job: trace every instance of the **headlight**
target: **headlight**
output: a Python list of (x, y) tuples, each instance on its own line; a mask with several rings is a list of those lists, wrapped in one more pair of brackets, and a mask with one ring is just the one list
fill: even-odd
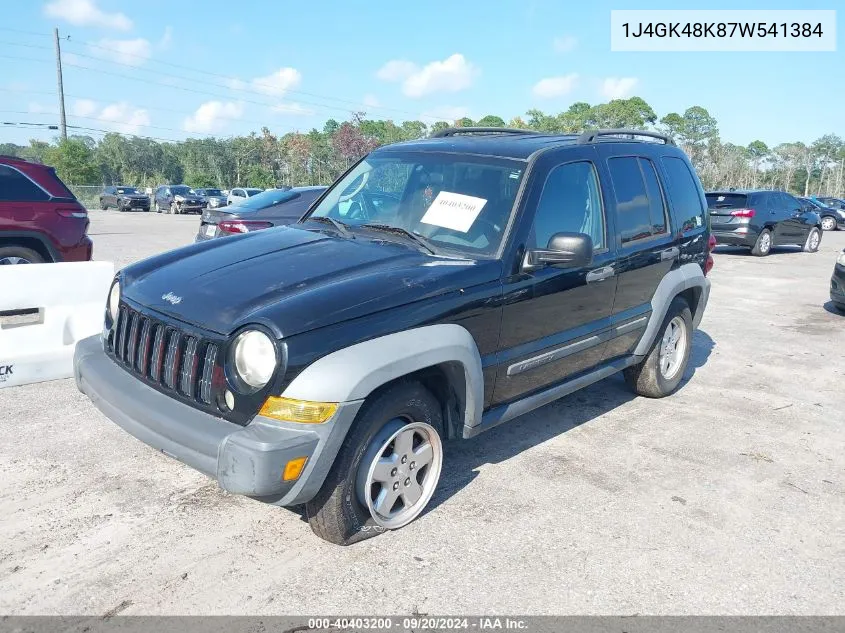
[(176, 195), (175, 197), (175, 201), (180, 202), (184, 201), (185, 199), (184, 197), (180, 195)]
[(845, 219), (845, 210), (836, 210), (837, 214), (840, 218)]
[(838, 256), (837, 260), (837, 264), (842, 265), (840, 266), (845, 266), (845, 251), (844, 251)]
[(262, 332), (257, 330), (247, 330), (238, 335), (234, 343), (234, 354), (233, 354), (235, 370), (239, 378), (249, 386), (257, 389), (266, 385), (271, 379), (276, 368), (276, 351), (272, 340)]
[(112, 286), (108, 297), (107, 308), (113, 327), (115, 325), (118, 314), (120, 294), (120, 286), (119, 281), (115, 281)]
[(211, 198), (210, 200), (209, 198), (208, 205), (211, 207), (218, 207), (220, 202), (219, 199), (215, 198)]

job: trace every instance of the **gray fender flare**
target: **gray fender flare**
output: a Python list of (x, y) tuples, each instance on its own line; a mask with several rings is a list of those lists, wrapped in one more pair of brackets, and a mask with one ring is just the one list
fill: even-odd
[(445, 363), (457, 364), (463, 368), (465, 409), (464, 424), (472, 427), (480, 421), (483, 409), (484, 393), (481, 359), (474, 339), (464, 327), (454, 324), (437, 324), (386, 335), (347, 347), (316, 360), (298, 375), (283, 392), (282, 397), (321, 402), (344, 402), (364, 399), (377, 388), (390, 381), (421, 369)]
[(648, 353), (674, 297), (680, 293), (691, 288), (700, 288), (698, 304), (690, 307), (693, 313), (693, 328), (697, 328), (701, 321), (709, 297), (710, 281), (704, 276), (701, 266), (696, 263), (687, 263), (665, 275), (659, 284), (651, 301), (652, 313), (643, 335), (634, 350), (634, 355), (642, 356)]

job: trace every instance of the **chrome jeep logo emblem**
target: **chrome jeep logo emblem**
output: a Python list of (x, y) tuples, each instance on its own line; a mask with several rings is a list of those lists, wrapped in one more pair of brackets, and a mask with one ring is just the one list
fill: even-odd
[(160, 297), (164, 300), (174, 305), (178, 304), (182, 301), (182, 297), (176, 295), (171, 292), (169, 292)]

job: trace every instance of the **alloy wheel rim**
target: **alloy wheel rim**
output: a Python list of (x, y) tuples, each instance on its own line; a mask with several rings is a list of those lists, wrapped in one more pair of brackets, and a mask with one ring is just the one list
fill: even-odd
[(661, 375), (668, 380), (675, 378), (682, 366), (688, 344), (685, 324), (681, 316), (676, 316), (667, 325), (660, 343), (659, 364)]
[(827, 217), (822, 220), (822, 228), (825, 230), (832, 230), (835, 226), (835, 221), (833, 218)]
[(771, 238), (768, 233), (764, 233), (761, 237), (760, 248), (761, 252), (766, 252), (770, 249), (771, 243)]
[(405, 423), (397, 419), (386, 425), (383, 430), (373, 441), (359, 469), (358, 486), (358, 496), (367, 507), (375, 523), (386, 529), (397, 529), (413, 521), (428, 504), (438, 483), (442, 465), (442, 442), (438, 433), (432, 426), (422, 422)]
[(30, 260), (23, 257), (11, 256), (0, 258), (0, 265), (10, 265), (31, 264)]
[(812, 231), (810, 238), (810, 248), (813, 249), (817, 248), (820, 242), (820, 237), (818, 231)]

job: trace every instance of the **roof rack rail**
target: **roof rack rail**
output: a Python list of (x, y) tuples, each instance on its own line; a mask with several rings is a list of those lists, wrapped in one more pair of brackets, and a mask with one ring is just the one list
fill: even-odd
[(577, 140), (577, 144), (585, 144), (594, 143), (599, 137), (606, 136), (616, 136), (623, 135), (647, 137), (661, 140), (667, 145), (675, 145), (674, 140), (668, 135), (653, 131), (622, 128), (616, 129), (600, 129), (587, 131), (581, 134)]
[(540, 134), (534, 130), (499, 127), (477, 127), (469, 126), (467, 127), (454, 127), (446, 128), (432, 134), (430, 138), (436, 138), (449, 137), (464, 134), (512, 134), (516, 135), (531, 134)]

